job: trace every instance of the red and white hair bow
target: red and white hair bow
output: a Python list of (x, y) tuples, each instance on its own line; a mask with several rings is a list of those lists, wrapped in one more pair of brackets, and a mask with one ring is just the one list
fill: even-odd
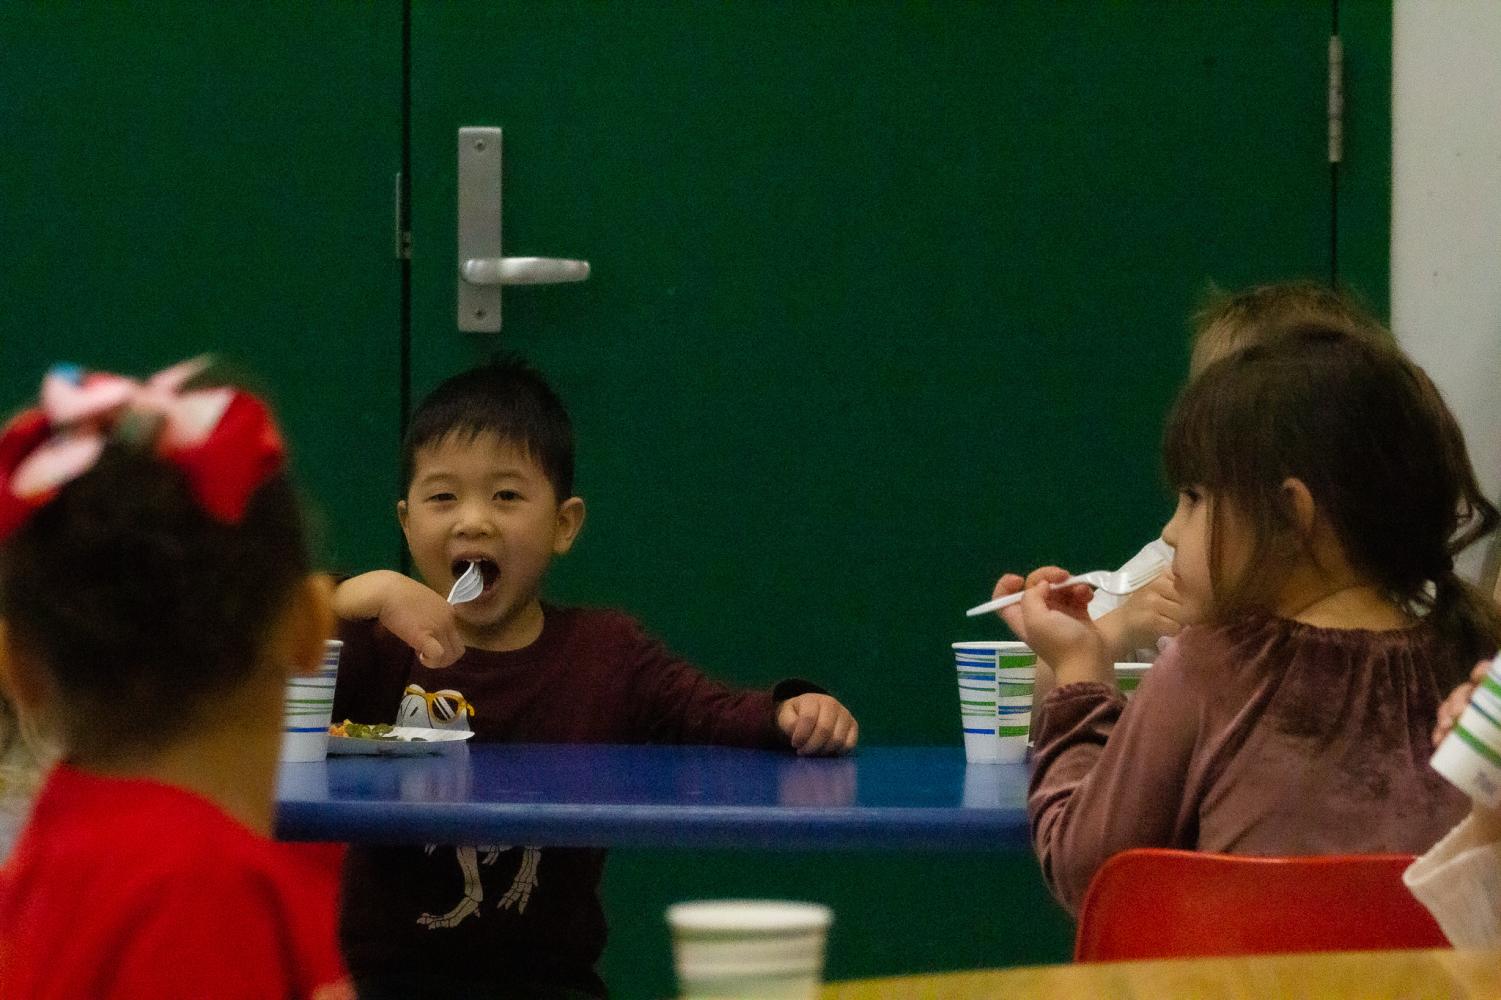
[(182, 469), (202, 510), (225, 523), (239, 523), (253, 493), (283, 466), (285, 447), (266, 405), (250, 393), (225, 386), (183, 391), (183, 385), (206, 366), (199, 358), (170, 367), (142, 383), (121, 376), (62, 365), (52, 367), (43, 380), (39, 406), (19, 413), (0, 433), (0, 542), (6, 539), (56, 496), (61, 488), (93, 468), (110, 437), (136, 439), (161, 460)]

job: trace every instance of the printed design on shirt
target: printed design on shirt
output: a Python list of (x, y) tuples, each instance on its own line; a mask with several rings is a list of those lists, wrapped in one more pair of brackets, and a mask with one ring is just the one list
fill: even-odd
[[(470, 917), (479, 915), (485, 896), (480, 866), (492, 866), (502, 853), (520, 849), (522, 854), (516, 874), (509, 888), (496, 903), (497, 911), (513, 909), (519, 914), (524, 913), (533, 892), (539, 884), (540, 848), (533, 846), (483, 845), (453, 847), (463, 880), (462, 896), (450, 910), (443, 914), (423, 913), (417, 919), (418, 924), (431, 930), (451, 929)], [(446, 689), (430, 693), (417, 684), (406, 687), (397, 715), (397, 725), (421, 727), (453, 731), (470, 731), (469, 718), (474, 715), (474, 707), (458, 690)], [(427, 845), (425, 849), (430, 856), (440, 845)]]
[[(454, 849), (464, 882), (462, 896), (450, 910), (443, 914), (423, 913), (417, 919), (418, 924), (431, 930), (453, 928), (471, 916), (478, 916), (484, 900), (484, 890), (479, 865), (493, 865), (502, 853), (518, 849), (511, 845), (491, 845), (479, 847), (461, 846)], [(541, 849), (525, 845), (517, 872), (509, 888), (496, 905), (497, 910), (515, 909), (518, 914), (524, 913), (533, 892), (539, 883), (538, 877)], [(439, 845), (426, 845), (427, 854), (432, 854)]]
[(396, 725), (420, 727), (451, 731), (470, 731), (468, 719), (474, 715), (474, 707), (461, 692), (451, 689), (446, 689), (430, 693), (417, 684), (410, 684), (406, 688), (398, 709)]

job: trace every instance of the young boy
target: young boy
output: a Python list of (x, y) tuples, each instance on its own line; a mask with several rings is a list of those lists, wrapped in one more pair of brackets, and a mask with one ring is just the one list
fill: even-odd
[[(771, 692), (732, 691), (673, 656), (623, 613), (543, 604), (538, 593), (550, 561), (570, 550), (584, 522), (585, 502), (573, 494), (573, 429), (564, 405), (536, 372), (514, 359), (458, 374), (437, 388), (414, 413), (402, 450), (406, 495), (396, 509), (421, 582), (382, 570), (345, 580), (334, 595), (345, 641), (333, 717), (475, 730), (477, 739), (502, 742), (703, 743), (794, 749), (801, 754), (838, 754), (855, 746), (858, 725), (842, 704), (805, 681), (784, 681)], [(607, 932), (598, 892), (605, 851), (497, 845), (489, 847), (356, 848), (346, 866), (342, 936), (345, 954), (361, 997), (602, 997), (607, 992), (595, 969)], [(471, 601), (449, 606), (444, 595), (473, 562), (483, 577), (483, 592)]]

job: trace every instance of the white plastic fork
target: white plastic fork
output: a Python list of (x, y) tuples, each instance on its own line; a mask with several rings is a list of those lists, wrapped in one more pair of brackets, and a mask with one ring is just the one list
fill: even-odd
[[(1052, 584), (1054, 588), (1082, 583), (1115, 596), (1124, 596), (1134, 592), (1152, 581), (1167, 568), (1167, 562), (1154, 562), (1140, 567), (1115, 571), (1098, 570), (1068, 577), (1065, 581)], [(1019, 602), (1025, 594), (1024, 590), (976, 606), (967, 610), (966, 616), (973, 617), (1004, 608)]]
[(447, 598), (449, 604), (465, 603), (478, 597), (484, 590), (484, 580), (477, 561), (470, 560), (468, 568), (455, 582)]

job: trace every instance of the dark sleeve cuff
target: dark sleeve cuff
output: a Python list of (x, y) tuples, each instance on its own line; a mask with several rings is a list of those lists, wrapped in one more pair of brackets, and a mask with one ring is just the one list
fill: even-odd
[(777, 683), (772, 690), (772, 698), (774, 702), (778, 703), (803, 694), (830, 694), (827, 690), (816, 684), (801, 678), (788, 678)]

